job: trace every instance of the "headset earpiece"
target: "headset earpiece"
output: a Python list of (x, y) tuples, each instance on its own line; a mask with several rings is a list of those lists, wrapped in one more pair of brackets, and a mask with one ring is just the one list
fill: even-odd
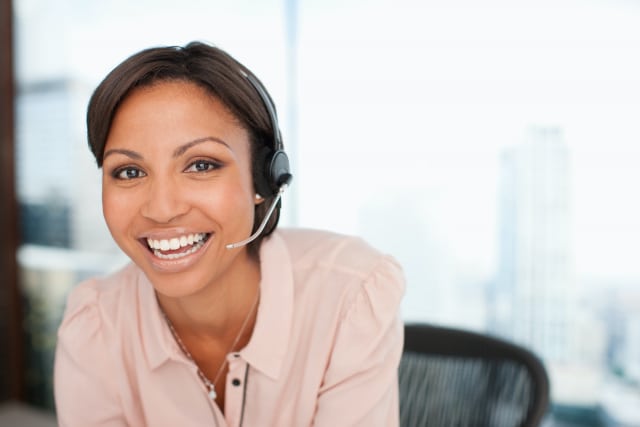
[(266, 197), (277, 195), (283, 185), (289, 185), (292, 179), (288, 157), (284, 150), (277, 118), (276, 111), (271, 98), (261, 83), (250, 73), (244, 73), (247, 79), (259, 94), (268, 112), (273, 133), (273, 138), (272, 145), (264, 150), (261, 150), (260, 156), (263, 159), (258, 159), (262, 166), (264, 178), (266, 182), (256, 182), (255, 185), (259, 193)]
[(282, 185), (289, 185), (292, 179), (292, 176), (290, 172), (289, 162), (287, 154), (283, 150), (278, 150), (273, 153), (269, 162), (269, 183), (274, 194), (278, 192)]

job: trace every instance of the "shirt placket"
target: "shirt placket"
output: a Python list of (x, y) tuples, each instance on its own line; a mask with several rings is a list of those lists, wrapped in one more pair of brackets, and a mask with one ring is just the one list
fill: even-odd
[(225, 398), (225, 417), (229, 426), (236, 427), (240, 427), (242, 421), (246, 382), (248, 376), (246, 374), (248, 367), (247, 362), (242, 359), (239, 353), (235, 352), (229, 354), (227, 358), (229, 370), (226, 377)]

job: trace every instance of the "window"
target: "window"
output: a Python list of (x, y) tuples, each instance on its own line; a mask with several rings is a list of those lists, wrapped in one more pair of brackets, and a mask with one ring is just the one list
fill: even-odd
[[(550, 370), (555, 411), (558, 418), (585, 417), (595, 424), (601, 413), (618, 422), (640, 423), (639, 402), (630, 399), (640, 391), (639, 358), (640, 269), (634, 244), (640, 239), (640, 209), (634, 183), (640, 182), (639, 160), (640, 62), (640, 7), (632, 2), (597, 0), (511, 3), (494, 0), (483, 2), (360, 1), (202, 2), (98, 2), (28, 0), (16, 3), (17, 67), (17, 186), (26, 239), (20, 251), (21, 268), (35, 274), (26, 287), (36, 295), (57, 276), (58, 289), (46, 288), (60, 300), (80, 278), (123, 262), (104, 228), (99, 207), (99, 175), (90, 158), (84, 135), (84, 111), (90, 92), (104, 74), (125, 57), (141, 48), (163, 44), (183, 44), (195, 38), (212, 42), (234, 54), (261, 77), (275, 98), (295, 178), (285, 198), (283, 224), (325, 228), (362, 236), (401, 260), (409, 283), (402, 310), (406, 319), (448, 324), (500, 334), (535, 349)], [(59, 304), (46, 311), (58, 314)]]

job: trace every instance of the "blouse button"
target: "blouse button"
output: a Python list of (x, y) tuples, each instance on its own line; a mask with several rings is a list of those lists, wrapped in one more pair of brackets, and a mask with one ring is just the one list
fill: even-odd
[(241, 381), (239, 379), (235, 378), (232, 381), (232, 385), (235, 386), (239, 386), (241, 385)]

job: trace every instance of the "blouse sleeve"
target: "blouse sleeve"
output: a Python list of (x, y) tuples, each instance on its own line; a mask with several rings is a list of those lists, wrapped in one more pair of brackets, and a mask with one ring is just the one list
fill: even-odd
[(85, 286), (79, 286), (69, 295), (65, 316), (59, 329), (54, 368), (54, 388), (57, 414), (59, 425), (63, 427), (119, 427), (126, 426), (122, 413), (112, 374), (110, 353), (104, 338), (104, 327), (97, 302), (97, 291)]
[(335, 345), (320, 392), (314, 426), (377, 426), (392, 427), (399, 425), (398, 377), (398, 367), (403, 347), (403, 324), (399, 314), (399, 305), (404, 292), (404, 277), (398, 264), (391, 258), (385, 257), (369, 277), (358, 290), (346, 307), (336, 338)]

